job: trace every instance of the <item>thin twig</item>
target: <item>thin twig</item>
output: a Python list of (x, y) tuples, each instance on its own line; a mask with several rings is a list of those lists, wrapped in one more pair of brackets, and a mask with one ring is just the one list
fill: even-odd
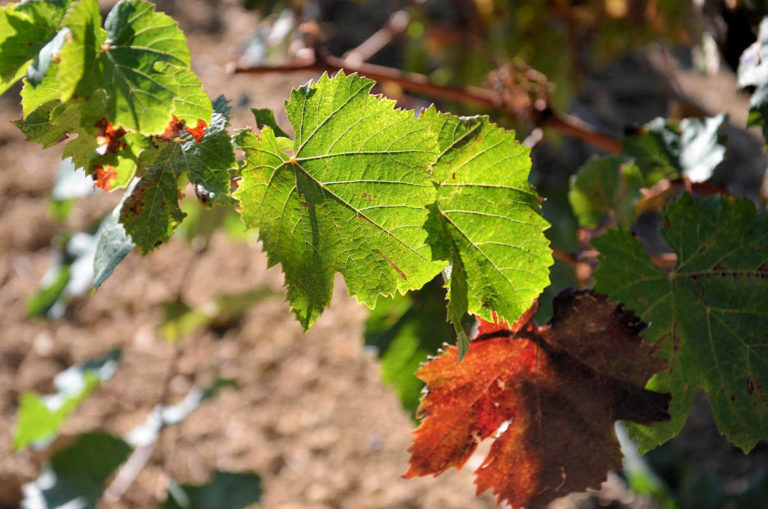
[[(458, 87), (439, 85), (431, 82), (427, 76), (421, 74), (405, 72), (389, 67), (365, 63), (354, 65), (345, 60), (326, 53), (323, 48), (315, 49), (314, 59), (273, 66), (232, 67), (230, 72), (251, 74), (284, 73), (301, 71), (324, 72), (334, 73), (341, 70), (367, 77), (375, 81), (395, 83), (404, 89), (429, 96), (475, 104), (487, 108), (514, 114), (510, 109), (506, 108), (500, 95), (488, 89), (470, 86)], [(618, 153), (622, 150), (620, 141), (612, 136), (599, 132), (584, 122), (570, 115), (560, 113), (548, 108), (537, 115), (537, 126), (547, 126), (613, 153)]]
[[(121, 467), (105, 491), (104, 498), (105, 503), (114, 504), (121, 500), (126, 491), (131, 487), (140, 473), (151, 458), (157, 444), (162, 438), (162, 433), (167, 424), (162, 418), (162, 408), (170, 405), (171, 391), (171, 383), (178, 370), (178, 366), (182, 353), (181, 343), (175, 343), (172, 358), (164, 380), (163, 389), (159, 404), (160, 412), (160, 421), (156, 439), (150, 443), (136, 447), (126, 462)], [(183, 271), (176, 294), (176, 300), (181, 301), (199, 259), (207, 247), (204, 247), (193, 252)], [(157, 406), (153, 411), (157, 411)]]
[(395, 39), (405, 32), (410, 20), (410, 16), (406, 10), (398, 10), (391, 15), (384, 26), (378, 30), (362, 43), (344, 54), (342, 58), (348, 65), (357, 66), (367, 61), (382, 49), (388, 45)]

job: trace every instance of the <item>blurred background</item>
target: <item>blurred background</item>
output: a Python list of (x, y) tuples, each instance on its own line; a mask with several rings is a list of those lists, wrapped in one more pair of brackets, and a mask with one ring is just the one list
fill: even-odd
[[(11, 450), (21, 395), (60, 392), (55, 375), (119, 347), (122, 361), (61, 425), (60, 441), (95, 428), (122, 436), (146, 422), (156, 405), (183, 402), (196, 388), (216, 386), (218, 392), (179, 422), (164, 427), (133, 477), (112, 483), (99, 507), (152, 507), (165, 498), (170, 480), (200, 484), (215, 470), (254, 471), (262, 477), (264, 508), (495, 508), (491, 496), (475, 497), (471, 473), (482, 457), (474, 456), (464, 470), (429, 479), (403, 480), (421, 383), (412, 375), (419, 363), (455, 336), (445, 323), (440, 284), (435, 282), (416, 294), (385, 302), (372, 313), (348, 298), (342, 280), (337, 277), (334, 303), (305, 335), (285, 303), (279, 267), (269, 269), (255, 234), (243, 230), (234, 213), (202, 207), (190, 191), (184, 205), (187, 218), (172, 241), (143, 259), (134, 250), (97, 292), (90, 294), (93, 250), (99, 225), (121, 197), (103, 193), (61, 160), (61, 144), (42, 151), (9, 123), (21, 117), (18, 85), (0, 97), (0, 413), (0, 507), (20, 507), (24, 484), (38, 478), (46, 453)], [(587, 160), (659, 116), (674, 120), (726, 113), (718, 137), (727, 149), (710, 182), (761, 203), (766, 160), (759, 130), (746, 128), (750, 95), (738, 90), (736, 72), (742, 53), (753, 43), (767, 6), (756, 0), (542, 0), (523, 2), (495, 0), (293, 0), (163, 0), (155, 4), (177, 20), (188, 37), (193, 67), (211, 98), (223, 94), (230, 100), (233, 127), (256, 126), (249, 108), (272, 108), (279, 126), (291, 133), (282, 105), (291, 89), (337, 66), (393, 75), (374, 89), (415, 110), (435, 102), (442, 110), (462, 115), (487, 114), (532, 147), (532, 182), (542, 194), (552, 247), (575, 258), (557, 260), (547, 296), (569, 285), (589, 287), (594, 260), (588, 258), (590, 233), (580, 226), (568, 200), (569, 180)], [(600, 491), (572, 495), (551, 504), (558, 508), (768, 508), (768, 444), (761, 443), (746, 457), (718, 434), (705, 397), (697, 397), (687, 426), (678, 438), (642, 457), (625, 440), (625, 471), (610, 475)], [(665, 249), (655, 235), (657, 215), (643, 214), (632, 227), (657, 254)], [(537, 319), (545, 323), (551, 308), (545, 296)], [(491, 90), (495, 103), (466, 99)], [(115, 2), (101, 1), (104, 14)]]

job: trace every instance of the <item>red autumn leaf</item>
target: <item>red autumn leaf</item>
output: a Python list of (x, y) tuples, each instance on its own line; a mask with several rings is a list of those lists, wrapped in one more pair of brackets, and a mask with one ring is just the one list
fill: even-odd
[(432, 474), (437, 475), (451, 467), (460, 469), (483, 439), (495, 437), (490, 452), (476, 472), (477, 494), (492, 489), (500, 502), (507, 501), (515, 507), (537, 508), (571, 492), (599, 486), (608, 471), (620, 469), (622, 456), (614, 430), (615, 419), (646, 423), (669, 419), (668, 408), (670, 396), (643, 389), (647, 380), (665, 365), (654, 354), (654, 348), (643, 343), (639, 335), (646, 326), (634, 313), (608, 301), (604, 294), (566, 290), (555, 298), (553, 317), (549, 324), (540, 327), (531, 320), (534, 308), (511, 328), (507, 324), (483, 322), (464, 359), (459, 364), (457, 348), (451, 346), (420, 368), (416, 375), (427, 383), (427, 391), (418, 413), (423, 420), (415, 434), (407, 478)]
[(160, 137), (169, 140), (173, 138), (178, 138), (185, 126), (184, 122), (179, 120), (175, 115), (172, 115), (172, 119), (169, 123), (168, 126), (164, 132)]
[(99, 188), (107, 192), (111, 190), (118, 175), (113, 165), (107, 165), (105, 168), (102, 163), (98, 163), (92, 168), (96, 179), (93, 186)]
[(121, 139), (125, 136), (126, 132), (122, 127), (115, 129), (112, 123), (108, 122), (106, 118), (102, 118), (94, 126), (99, 129), (99, 133), (97, 136), (97, 141), (100, 147), (104, 147), (102, 155), (117, 153), (119, 149), (125, 147), (125, 142)]
[(205, 121), (198, 119), (197, 124), (195, 128), (186, 127), (186, 131), (195, 139), (196, 143), (200, 143), (207, 129), (207, 125)]

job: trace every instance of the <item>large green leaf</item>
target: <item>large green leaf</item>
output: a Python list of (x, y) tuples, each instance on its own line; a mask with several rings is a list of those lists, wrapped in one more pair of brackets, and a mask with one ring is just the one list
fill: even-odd
[(107, 34), (101, 27), (101, 18), (98, 2), (94, 0), (79, 0), (69, 10), (62, 23), (69, 32), (69, 42), (64, 46), (59, 54), (60, 64), (55, 76), (57, 81), (61, 100), (67, 102), (75, 94), (86, 97), (91, 96), (98, 85), (100, 80), (100, 66), (97, 57), (105, 42)]
[(142, 0), (127, 0), (116, 5), (105, 20), (107, 36), (104, 50), (100, 55), (104, 76), (104, 87), (111, 91), (107, 117), (115, 124), (147, 134), (159, 134), (164, 131), (173, 113), (181, 120), (194, 125), (198, 118), (209, 123), (212, 110), (210, 100), (202, 91), (199, 81), (189, 69), (190, 59), (185, 37), (173, 19), (164, 14), (155, 12), (153, 4)]
[[(35, 0), (30, 2), (9, 4), (0, 8), (0, 94), (6, 90), (17, 81), (26, 75), (28, 67), (38, 55), (41, 50), (59, 33), (61, 21), (71, 0)], [(52, 54), (42, 58), (49, 61)]]
[(432, 208), (429, 227), (429, 239), (435, 258), (450, 261), (449, 298), (449, 320), (458, 325), (466, 311), (490, 321), (494, 321), (494, 315), (511, 323), (530, 307), (533, 301), (549, 283), (549, 267), (554, 263), (544, 231), (549, 225), (542, 217), (539, 197), (527, 180), (531, 165), (529, 149), (516, 141), (514, 134), (494, 125), (485, 117), (459, 118), (439, 113), (432, 108), (422, 115), (422, 121), (428, 122), (439, 140), (440, 155), (432, 167), (432, 178), (438, 186), (437, 200)]
[(18, 450), (33, 444), (43, 444), (56, 436), (59, 428), (66, 419), (89, 394), (102, 382), (112, 377), (116, 371), (122, 352), (117, 348), (104, 355), (73, 366), (58, 374), (54, 380), (55, 394), (42, 396), (34, 392), (27, 392), (21, 395), (16, 425), (13, 438), (13, 447)]
[(638, 312), (643, 320), (652, 324), (645, 334), (645, 339), (659, 346), (661, 356), (669, 361), (668, 369), (654, 377), (648, 385), (653, 390), (672, 393), (671, 410), (672, 420), (649, 427), (630, 425), (631, 434), (640, 441), (640, 449), (645, 451), (675, 436), (683, 426), (690, 409), (693, 390), (703, 388), (709, 396), (718, 427), (735, 444), (747, 452), (760, 440), (768, 438), (768, 315), (764, 307), (768, 299), (768, 212), (756, 213), (754, 204), (746, 200), (721, 198), (695, 199), (686, 194), (673, 203), (664, 215), (661, 233), (678, 257), (675, 269), (669, 275), (655, 266), (639, 241), (625, 231), (612, 231), (592, 242), (601, 253), (601, 265), (596, 274), (596, 290), (604, 293)]
[(308, 84), (294, 91), (286, 105), (288, 116), (296, 134), (291, 154), (283, 153), (272, 129), (265, 125), (259, 135), (242, 131), (237, 138), (247, 157), (236, 196), (242, 204), (242, 218), (247, 226), (257, 228), (272, 265), (282, 263), (292, 309), (305, 328), (310, 327), (330, 301), (334, 273), (339, 272), (344, 275), (349, 293), (372, 308), (378, 297), (421, 287), (441, 270), (442, 264), (433, 263), (423, 226), (427, 218), (426, 206), (434, 201), (435, 189), (429, 180), (428, 169), (436, 154), (436, 140), (428, 125), (414, 118), (413, 113), (394, 109), (394, 102), (368, 94), (374, 82), (354, 75), (339, 74), (331, 79), (325, 74), (316, 84)]

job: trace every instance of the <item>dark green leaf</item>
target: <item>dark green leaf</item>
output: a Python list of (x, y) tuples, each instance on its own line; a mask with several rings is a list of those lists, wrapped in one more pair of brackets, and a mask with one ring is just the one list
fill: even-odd
[(671, 421), (650, 426), (629, 425), (631, 435), (638, 440), (642, 452), (674, 437), (684, 425), (690, 408), (693, 390), (703, 388), (710, 398), (718, 428), (737, 446), (748, 452), (759, 440), (768, 438), (768, 342), (765, 336), (768, 324), (764, 303), (768, 301), (768, 212), (756, 212), (754, 204), (746, 200), (721, 198), (695, 199), (686, 194), (672, 204), (664, 215), (661, 234), (678, 257), (675, 269), (669, 275), (655, 266), (641, 244), (626, 231), (612, 231), (592, 242), (601, 253), (601, 265), (595, 276), (597, 290), (637, 311), (643, 320), (652, 324), (644, 335), (646, 340), (659, 347), (659, 354), (669, 362), (669, 368), (653, 378), (647, 387), (660, 392), (670, 392), (673, 396), (670, 407)]
[(376, 349), (380, 362), (380, 367), (384, 381), (393, 386), (404, 408), (415, 416), (424, 383), (414, 375), (420, 364), (425, 361), (429, 355), (434, 355), (444, 343), (454, 343), (456, 336), (453, 326), (446, 322), (445, 290), (442, 286), (442, 280), (438, 278), (425, 285), (422, 289), (410, 292), (406, 295), (380, 301), (366, 322), (365, 337), (365, 344)]
[(55, 453), (44, 467), (42, 475), (36, 480), (24, 486), (25, 499), (22, 504), (27, 509), (60, 509), (74, 507), (81, 509), (95, 509), (102, 495), (105, 483), (116, 469), (128, 458), (131, 448), (127, 443), (109, 434), (98, 432), (79, 435), (76, 442)]
[(223, 509), (242, 509), (260, 501), (262, 496), (261, 481), (260, 477), (253, 473), (242, 473), (224, 472), (216, 470), (208, 482), (202, 485), (180, 484), (173, 484), (169, 487), (167, 499), (163, 505), (163, 509), (208, 509), (212, 508)]

